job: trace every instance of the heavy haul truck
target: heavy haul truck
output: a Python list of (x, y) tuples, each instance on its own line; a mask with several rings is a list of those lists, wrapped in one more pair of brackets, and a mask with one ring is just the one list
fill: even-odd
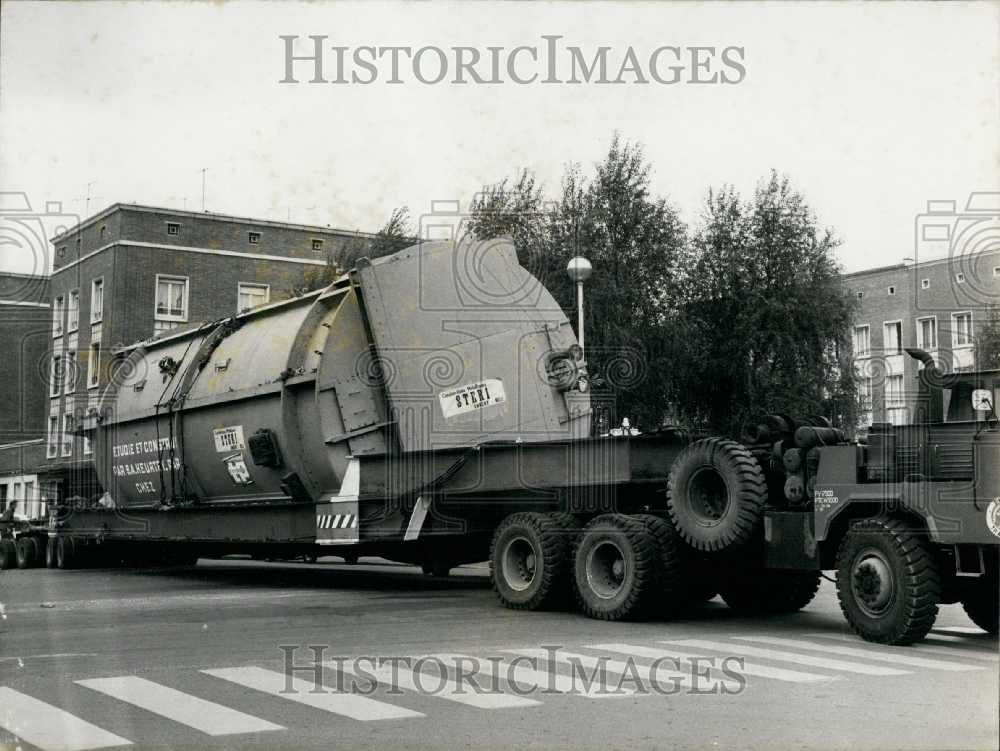
[(989, 391), (963, 391), (928, 363), (922, 378), (929, 402), (950, 391), (952, 416), (906, 426), (874, 425), (866, 442), (853, 441), (823, 418), (766, 417), (734, 438), (692, 436), (677, 430), (591, 438), (591, 396), (585, 353), (563, 312), (543, 285), (520, 265), (510, 243), (427, 242), (358, 266), (324, 290), (125, 348), (100, 404), (81, 426), (94, 439), (96, 471), (107, 494), (96, 504), (64, 504), (50, 515), (47, 563), (64, 569), (91, 560), (136, 560), (151, 553), (178, 562), (238, 552), (267, 557), (380, 555), (442, 574), (458, 564), (489, 559), (495, 593), (506, 607), (532, 610), (573, 602), (590, 617), (612, 620), (676, 613), (692, 601), (720, 595), (734, 609), (756, 613), (792, 612), (811, 602), (824, 570), (835, 570), (841, 608), (854, 630), (870, 641), (900, 645), (921, 639), (932, 626), (940, 603), (962, 602), (973, 622), (996, 634), (1000, 519), (1000, 437)]

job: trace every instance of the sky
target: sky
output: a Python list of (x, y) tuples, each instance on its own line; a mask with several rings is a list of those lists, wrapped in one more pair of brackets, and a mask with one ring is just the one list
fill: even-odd
[[(891, 3), (536, 3), (230, 3), (2, 3), (0, 23), (0, 192), (23, 195), (36, 212), (80, 217), (119, 201), (200, 210), (212, 212), (376, 231), (395, 207), (406, 205), (418, 220), (444, 201), (460, 200), (460, 211), (480, 187), (530, 167), (554, 196), (567, 163), (579, 162), (587, 172), (603, 157), (614, 132), (645, 145), (654, 191), (677, 206), (688, 225), (696, 224), (707, 189), (729, 182), (746, 195), (772, 168), (788, 175), (827, 225), (844, 240), (837, 256), (847, 271), (894, 263), (912, 254), (915, 219), (931, 200), (955, 200), (960, 210), (970, 192), (1000, 189), (1000, 5)], [(722, 48), (739, 47), (744, 72), (737, 84), (688, 84), (655, 83), (626, 84), (452, 83), (429, 84), (421, 83), (404, 60), (398, 85), (382, 57), (375, 83), (310, 84), (311, 63), (294, 63), (298, 84), (286, 84), (284, 35), (298, 37), (296, 55), (310, 49), (309, 35), (325, 35), (324, 76), (336, 46), (347, 48), (347, 61), (363, 45), (479, 49), (530, 46), (544, 52), (544, 35), (561, 35), (558, 45), (579, 47), (588, 59), (603, 45), (615, 70), (630, 46), (642, 66), (659, 47), (714, 47), (711, 72), (717, 72)], [(31, 265), (21, 249), (0, 242), (0, 270), (22, 270)], [(434, 54), (428, 53), (422, 75), (432, 80)], [(559, 74), (566, 79), (569, 53), (562, 50)], [(522, 54), (519, 77), (534, 70)]]

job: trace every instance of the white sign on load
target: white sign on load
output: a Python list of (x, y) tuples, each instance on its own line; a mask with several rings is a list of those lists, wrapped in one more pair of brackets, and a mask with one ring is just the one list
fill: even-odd
[(219, 453), (225, 453), (245, 449), (244, 433), (242, 425), (239, 425), (213, 430), (216, 450)]
[(503, 383), (500, 379), (486, 379), (442, 392), (438, 395), (444, 418), (448, 419), (477, 411), (487, 407), (505, 403), (506, 399)]

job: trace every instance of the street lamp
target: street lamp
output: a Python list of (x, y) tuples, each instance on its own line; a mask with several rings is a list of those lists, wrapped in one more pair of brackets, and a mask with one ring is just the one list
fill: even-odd
[(569, 276), (576, 284), (576, 289), (578, 324), (577, 326), (578, 342), (582, 351), (584, 349), (583, 286), (584, 282), (589, 279), (592, 273), (592, 267), (589, 261), (583, 257), (578, 256), (571, 259), (568, 264), (566, 269)]

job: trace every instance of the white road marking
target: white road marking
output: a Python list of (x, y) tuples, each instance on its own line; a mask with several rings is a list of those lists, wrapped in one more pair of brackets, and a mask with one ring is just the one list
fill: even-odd
[(787, 647), (807, 651), (816, 651), (825, 653), (873, 660), (910, 666), (957, 672), (983, 670), (984, 667), (955, 662), (918, 657), (903, 651), (890, 652), (813, 643), (804, 640), (762, 636), (733, 637), (738, 640)]
[[(525, 689), (536, 690), (543, 695), (547, 693), (565, 693), (590, 698), (621, 698), (634, 695), (634, 690), (624, 688), (620, 691), (602, 690), (598, 687), (584, 687), (578, 678), (538, 668), (544, 661), (536, 661), (532, 664), (530, 654), (518, 655), (504, 662), (480, 660), (480, 662), (490, 664), (490, 669), (498, 670), (500, 679), (509, 684), (516, 684), (519, 693)], [(477, 659), (466, 655), (439, 654), (432, 656), (454, 665), (454, 658)]]
[(284, 727), (224, 706), (136, 676), (117, 677), (80, 680), (74, 681), (78, 684), (200, 731), (211, 736), (217, 736), (280, 730)]
[[(940, 646), (933, 646), (933, 637), (926, 637), (923, 641), (907, 646), (906, 650), (916, 653), (922, 653), (942, 655), (958, 658), (962, 658), (971, 660), (1000, 661), (1000, 655), (995, 651), (985, 651), (973, 648), (968, 649), (964, 648)], [(837, 635), (825, 633), (806, 634), (811, 638), (815, 638), (864, 645), (869, 643), (854, 635)], [(930, 645), (927, 640), (931, 640)], [(967, 644), (966, 640), (961, 640)]]
[[(830, 682), (838, 679), (836, 677), (781, 668), (764, 665), (744, 659), (742, 668), (735, 664), (733, 669), (745, 675), (754, 676), (796, 683), (805, 683)], [(623, 653), (654, 660), (662, 658), (688, 660), (696, 658), (704, 659), (707, 655), (674, 649), (667, 649), (620, 643), (606, 643), (602, 644), (586, 645), (588, 649)], [(699, 669), (709, 666), (699, 661)]]
[(423, 717), (422, 713), (375, 700), (368, 697), (339, 692), (323, 686), (323, 693), (313, 693), (315, 686), (312, 681), (291, 677), (291, 693), (285, 693), (288, 677), (283, 673), (251, 666), (231, 668), (202, 670), (201, 672), (277, 697), (309, 706), (316, 709), (362, 721)]
[[(630, 662), (608, 658), (606, 655), (598, 656), (562, 650), (553, 653), (541, 648), (519, 650), (501, 650), (501, 651), (528, 655), (537, 658), (541, 666), (551, 660), (577, 670), (581, 667), (593, 671), (599, 669), (602, 664), (606, 673), (614, 676), (637, 675), (641, 681), (648, 681), (651, 676), (648, 666), (637, 665), (634, 661)], [(692, 677), (690, 671), (685, 672), (673, 669), (667, 664), (662, 663), (656, 666), (655, 680), (662, 687), (667, 686), (671, 691), (676, 687), (689, 685)], [(606, 688), (610, 691), (616, 690), (617, 684), (609, 681)]]
[[(461, 679), (454, 679), (446, 675), (442, 676), (439, 667), (427, 669), (417, 665), (417, 659), (411, 659), (409, 668), (406, 664), (399, 664), (395, 667), (390, 663), (377, 667), (364, 666), (364, 672), (375, 677), (380, 683), (393, 686), (399, 689), (414, 691), (423, 695), (430, 695), (470, 706), (485, 709), (515, 708), (537, 705), (541, 703), (525, 697), (494, 691), (489, 683), (477, 682), (484, 693), (478, 693), (471, 680)], [(351, 660), (324, 662), (327, 667), (345, 671), (358, 676), (359, 670), (351, 666)], [(415, 675), (417, 667), (421, 667), (419, 680)], [(445, 662), (446, 665), (453, 666), (455, 662)]]
[(84, 751), (92, 749), (131, 745), (130, 741), (87, 722), (63, 710), (6, 687), (0, 687), (0, 726), (22, 740), (45, 751)]
[(661, 642), (667, 644), (732, 653), (735, 649), (747, 656), (793, 663), (822, 668), (876, 676), (894, 676), (911, 674), (910, 671), (800, 654), (784, 651), (698, 639)]

